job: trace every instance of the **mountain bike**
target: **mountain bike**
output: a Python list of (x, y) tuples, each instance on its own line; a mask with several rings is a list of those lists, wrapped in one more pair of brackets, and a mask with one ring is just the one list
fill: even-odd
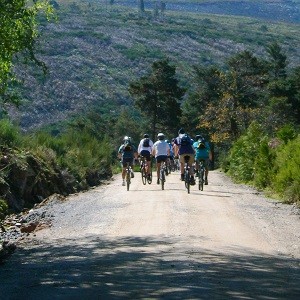
[(190, 192), (190, 168), (188, 163), (190, 158), (189, 156), (184, 156), (185, 163), (184, 166), (184, 178), (185, 186), (189, 195)]
[(147, 171), (147, 162), (145, 157), (141, 157), (140, 167), (141, 171), (142, 181), (145, 186), (148, 181), (148, 184), (151, 184), (152, 182), (152, 173), (151, 168), (149, 174), (151, 176), (148, 176)]
[(204, 165), (204, 160), (200, 160), (199, 163), (199, 167), (198, 174), (197, 179), (198, 177), (198, 186), (199, 190), (203, 191), (204, 181), (205, 168)]
[(162, 190), (164, 190), (164, 186), (166, 173), (166, 162), (162, 161), (164, 162), (161, 162), (160, 175), (160, 182)]
[(126, 181), (127, 191), (129, 191), (129, 189), (131, 182), (131, 176), (132, 170), (129, 162), (127, 162), (126, 165), (126, 175), (125, 177)]
[(168, 157), (165, 164), (166, 164), (165, 173), (167, 175), (171, 174), (172, 169), (171, 166), (171, 161), (169, 157)]
[(180, 170), (180, 166), (179, 159), (178, 158), (174, 158), (174, 168), (173, 166), (174, 170), (175, 171), (176, 171)]

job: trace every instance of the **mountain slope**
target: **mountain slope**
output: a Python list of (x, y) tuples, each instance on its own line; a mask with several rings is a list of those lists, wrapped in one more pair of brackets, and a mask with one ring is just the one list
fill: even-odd
[(38, 57), (48, 65), (49, 73), (45, 79), (38, 70), (30, 68), (25, 70), (20, 68), (19, 73), (25, 77), (22, 93), (26, 101), (19, 111), (13, 109), (9, 112), (20, 124), (24, 130), (28, 130), (64, 120), (74, 114), (83, 112), (98, 107), (105, 113), (117, 113), (121, 105), (131, 105), (131, 100), (127, 91), (128, 83), (137, 79), (148, 71), (153, 61), (166, 57), (176, 64), (178, 75), (182, 85), (187, 87), (192, 83), (192, 65), (216, 63), (222, 65), (227, 58), (244, 49), (253, 51), (256, 55), (266, 56), (265, 46), (276, 39), (282, 45), (288, 56), (290, 67), (299, 65), (300, 61), (300, 25), (268, 22), (242, 17), (220, 16), (167, 11), (154, 19), (152, 11), (148, 11), (142, 18), (136, 9), (85, 1), (78, 2), (70, 1), (57, 1), (59, 8), (57, 12), (59, 21), (49, 24), (42, 20)]

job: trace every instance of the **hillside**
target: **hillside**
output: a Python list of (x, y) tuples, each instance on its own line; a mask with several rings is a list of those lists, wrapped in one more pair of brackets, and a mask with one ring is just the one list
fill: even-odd
[(291, 67), (300, 65), (300, 24), (278, 23), (251, 18), (214, 15), (199, 13), (177, 12), (168, 10), (154, 18), (152, 10), (148, 10), (142, 18), (137, 9), (121, 6), (106, 4), (109, 2), (83, 1), (78, 2), (58, 0), (57, 21), (51, 23), (41, 20), (41, 37), (37, 48), (38, 57), (46, 63), (49, 69), (49, 75), (44, 79), (42, 72), (29, 66), (25, 69), (20, 66), (18, 72), (24, 79), (24, 87), (21, 92), (25, 101), (19, 110), (11, 109), (10, 113), (20, 124), (23, 129), (28, 130), (65, 120), (72, 115), (98, 107), (103, 113), (117, 113), (121, 105), (130, 105), (131, 101), (127, 89), (129, 81), (135, 80), (148, 71), (153, 61), (166, 57), (176, 64), (181, 84), (188, 87), (192, 79), (192, 66), (200, 64), (223, 64), (226, 59), (238, 52), (247, 49), (260, 56), (266, 56), (265, 46), (275, 40), (281, 44), (288, 57)]

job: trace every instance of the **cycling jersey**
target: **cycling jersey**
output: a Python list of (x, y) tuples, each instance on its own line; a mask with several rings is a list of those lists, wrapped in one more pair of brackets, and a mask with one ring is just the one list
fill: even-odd
[(205, 148), (203, 149), (199, 149), (198, 147), (199, 141), (198, 141), (194, 143), (193, 146), (196, 152), (195, 160), (196, 158), (196, 160), (203, 159), (204, 159), (204, 160), (209, 158), (210, 147), (208, 142), (205, 142)]
[(145, 139), (142, 139), (139, 144), (138, 148), (138, 152), (140, 155), (143, 150), (149, 151), (150, 154), (152, 151), (153, 146), (153, 142), (150, 138), (149, 141), (149, 147), (147, 147), (143, 146), (144, 140)]
[(164, 141), (159, 140), (154, 143), (153, 147), (155, 150), (155, 157), (160, 156), (167, 156), (169, 153), (169, 145), (168, 143)]

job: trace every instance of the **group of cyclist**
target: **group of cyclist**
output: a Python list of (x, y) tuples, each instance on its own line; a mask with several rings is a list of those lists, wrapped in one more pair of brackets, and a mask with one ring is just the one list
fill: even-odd
[[(118, 151), (118, 155), (121, 160), (122, 166), (122, 185), (125, 185), (125, 173), (127, 163), (133, 166), (133, 161), (138, 159), (138, 157), (145, 157), (147, 163), (146, 168), (147, 175), (150, 179), (151, 169), (151, 160), (152, 156), (155, 157), (157, 173), (157, 184), (161, 184), (159, 178), (161, 163), (178, 158), (180, 165), (181, 180), (184, 181), (184, 171), (185, 157), (189, 156), (188, 162), (190, 169), (190, 184), (195, 185), (195, 172), (197, 173), (199, 169), (199, 162), (201, 159), (204, 163), (205, 171), (205, 185), (208, 184), (209, 161), (212, 161), (212, 152), (209, 144), (202, 135), (196, 135), (195, 139), (190, 138), (182, 127), (178, 132), (178, 136), (170, 141), (165, 139), (165, 135), (162, 133), (158, 133), (157, 140), (154, 144), (147, 133), (143, 137), (140, 141), (137, 149), (131, 142), (131, 138), (127, 136), (124, 137), (123, 142)], [(131, 177), (135, 177), (133, 171)]]

